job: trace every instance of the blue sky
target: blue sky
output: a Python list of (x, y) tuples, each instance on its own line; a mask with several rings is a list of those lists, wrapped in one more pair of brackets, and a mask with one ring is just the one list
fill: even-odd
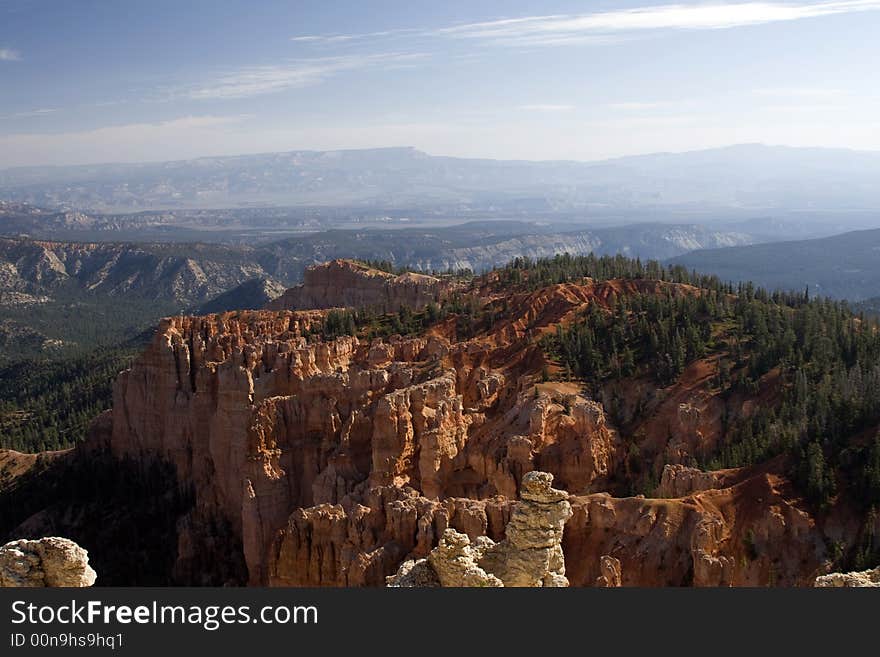
[(498, 2), (368, 2), (224, 1), (0, 0), (0, 166), (156, 160), (280, 150), (412, 146), (437, 154), (473, 157), (587, 160), (654, 151), (681, 151), (745, 142), (880, 149), (880, 0), (768, 0), (761, 2)]

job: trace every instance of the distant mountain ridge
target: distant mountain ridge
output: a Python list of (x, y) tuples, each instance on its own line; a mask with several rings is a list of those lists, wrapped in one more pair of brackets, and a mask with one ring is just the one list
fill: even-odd
[(252, 279), (270, 278), (287, 286), (299, 281), (307, 265), (337, 258), (383, 259), (424, 271), (456, 269), (486, 270), (518, 256), (541, 257), (563, 252), (576, 253), (622, 254), (655, 259), (668, 258), (696, 248), (749, 244), (752, 240), (747, 234), (714, 231), (701, 226), (652, 224), (606, 229), (554, 232), (522, 222), (482, 222), (436, 229), (362, 230), (332, 230), (257, 246), (190, 243), (71, 242), (0, 238), (0, 290), (34, 295), (47, 294), (64, 285), (72, 285), (84, 292), (114, 296), (125, 295), (189, 305), (202, 303)]
[(250, 204), (405, 206), (444, 203), (505, 207), (509, 205), (551, 209), (612, 205), (616, 207), (688, 206), (880, 208), (880, 152), (766, 146), (752, 144), (684, 153), (660, 153), (594, 162), (552, 161), (507, 161), (433, 156), (413, 148), (324, 151), (300, 151), (207, 158), (170, 162), (0, 169), (0, 197), (53, 207), (60, 206), (99, 210), (124, 210), (190, 207), (214, 207)]
[(9, 235), (17, 233), (28, 234), (36, 227), (46, 230), (64, 230), (92, 228), (98, 221), (93, 217), (78, 211), (55, 210), (47, 209), (20, 202), (12, 202), (0, 200), (0, 233)]
[(558, 253), (585, 254), (621, 254), (648, 259), (664, 259), (698, 248), (710, 248), (754, 243), (754, 239), (746, 233), (716, 230), (698, 225), (643, 224), (621, 227), (554, 232), (518, 222), (483, 222), (432, 230), (420, 229), (345, 231), (339, 230), (283, 240), (275, 244), (289, 256), (295, 254), (317, 262), (343, 257), (386, 260), (422, 271), (442, 271), (468, 268), (478, 272), (505, 263), (517, 256), (550, 257)]
[[(114, 339), (130, 337), (129, 327), (139, 332), (163, 316), (193, 309), (204, 312), (259, 308), (300, 280), (307, 266), (339, 258), (386, 261), (424, 271), (456, 269), (485, 270), (519, 256), (540, 257), (560, 253), (624, 253), (644, 258), (665, 258), (696, 247), (747, 243), (752, 240), (745, 234), (713, 231), (701, 226), (652, 224), (610, 229), (554, 232), (547, 227), (519, 222), (491, 221), (435, 229), (361, 230), (331, 230), (256, 246), (199, 243), (75, 242), (37, 240), (26, 238), (0, 238), (0, 356), (61, 344), (86, 346), (94, 341), (106, 341), (107, 329), (112, 329)], [(117, 326), (107, 319), (119, 316), (127, 320)]]
[(42, 294), (68, 296), (75, 292), (114, 297), (135, 297), (147, 300), (166, 301), (188, 305), (217, 295), (245, 281), (265, 274), (264, 270), (251, 250), (244, 247), (236, 249), (214, 245), (195, 244), (175, 245), (144, 245), (125, 243), (89, 243), (53, 242), (0, 238), (0, 290), (19, 292), (31, 295)]
[(674, 258), (670, 261), (706, 273), (714, 273), (726, 280), (741, 281), (750, 280), (764, 287), (801, 290), (808, 286), (810, 293), (858, 302), (880, 295), (880, 229), (855, 231), (820, 239), (767, 243), (721, 249), (697, 250)]

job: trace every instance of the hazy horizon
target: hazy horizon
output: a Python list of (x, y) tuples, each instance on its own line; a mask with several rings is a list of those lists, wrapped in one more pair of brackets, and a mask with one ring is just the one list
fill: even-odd
[(0, 153), (0, 167), (152, 162), (301, 150), (328, 151), (410, 146), (435, 155), (504, 160), (593, 162), (630, 155), (691, 151), (754, 143), (880, 151), (880, 92), (874, 82), (880, 53), (880, 0), (779, 0), (764, 2), (558, 1), (543, 3), (539, 12), (528, 2), (447, 3), (429, 8), (400, 2), (326, 4), (242, 1), (179, 3), (163, 0), (141, 6), (107, 4), (92, 0), (66, 5), (43, 0), (0, 4)]
[(460, 156), (432, 152), (410, 145), (326, 149), (294, 148), (272, 151), (262, 151), (231, 153), (223, 153), (212, 155), (197, 155), (193, 157), (169, 160), (93, 161), (64, 164), (37, 164), (0, 167), (0, 171), (10, 171), (16, 169), (29, 169), (124, 165), (144, 165), (216, 159), (227, 159), (255, 157), (289, 153), (342, 153), (380, 151), (400, 151), (413, 150), (432, 157), (468, 160), (482, 160), (500, 162), (544, 163), (599, 164), (634, 158), (645, 158), (657, 156), (672, 156), (724, 151), (745, 148), (783, 149), (795, 151), (815, 151), (872, 154), (880, 154), (880, 148), (873, 149), (825, 146), (795, 146), (754, 142), (752, 143), (735, 143), (698, 149), (640, 152), (614, 157), (588, 160), (556, 159), (496, 158), (482, 156)]

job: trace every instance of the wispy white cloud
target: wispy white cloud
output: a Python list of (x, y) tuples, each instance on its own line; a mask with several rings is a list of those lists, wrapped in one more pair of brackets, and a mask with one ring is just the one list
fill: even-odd
[(611, 103), (607, 106), (611, 109), (618, 111), (631, 112), (651, 110), (659, 109), (668, 106), (670, 103), (662, 102), (652, 102), (628, 101), (626, 102), (621, 102)]
[(283, 64), (264, 66), (246, 67), (225, 73), (206, 83), (183, 90), (183, 95), (193, 99), (230, 99), (250, 97), (318, 84), (331, 76), (347, 71), (361, 70), (370, 68), (399, 66), (423, 57), (416, 53), (383, 53), (381, 54), (355, 55), (296, 60)]
[(556, 112), (560, 112), (569, 111), (575, 109), (575, 105), (565, 104), (527, 104), (519, 106), (519, 109), (529, 111)]
[(293, 37), (289, 40), (296, 42), (310, 43), (313, 42), (320, 42), (324, 41), (329, 38), (329, 35), (325, 36), (319, 35), (303, 35), (301, 36)]
[(778, 88), (757, 89), (752, 92), (755, 94), (761, 96), (776, 98), (805, 99), (835, 98), (847, 94), (844, 90), (833, 88), (814, 88), (802, 87), (798, 88), (784, 87), (776, 87)]
[(19, 51), (9, 48), (0, 48), (0, 61), (17, 61), (21, 60), (21, 55)]
[(307, 36), (293, 37), (289, 40), (296, 42), (309, 43), (337, 43), (349, 41), (359, 38), (359, 35), (305, 35)]
[(409, 35), (422, 35), (426, 32), (422, 29), (410, 28), (401, 28), (363, 33), (341, 34), (300, 35), (289, 38), (291, 41), (300, 43), (325, 45), (359, 41)]
[(41, 108), (39, 109), (30, 110), (4, 115), (0, 115), (0, 119), (22, 118), (37, 117), (48, 115), (56, 112), (59, 110), (52, 108)]
[(785, 22), (859, 12), (880, 10), (880, 0), (828, 0), (816, 2), (751, 1), (734, 2), (720, 1), (697, 4), (672, 4), (590, 13), (537, 15), (461, 24), (431, 29), (401, 29), (358, 34), (295, 35), (291, 40), (302, 43), (329, 44), (406, 36), (468, 40), (511, 46), (561, 46), (575, 44), (600, 45), (630, 39), (639, 33), (667, 30), (718, 30)]
[(735, 3), (727, 2), (693, 5), (676, 4), (575, 15), (534, 16), (466, 24), (440, 29), (437, 33), (455, 37), (518, 45), (551, 45), (591, 38), (600, 35), (656, 30), (703, 30), (726, 29), (828, 16), (847, 13), (880, 10), (880, 0), (831, 0), (817, 3), (747, 2)]
[(778, 105), (770, 105), (760, 108), (762, 111), (769, 112), (786, 114), (801, 113), (841, 113), (848, 112), (852, 109), (849, 105), (830, 103), (798, 103), (800, 104)]

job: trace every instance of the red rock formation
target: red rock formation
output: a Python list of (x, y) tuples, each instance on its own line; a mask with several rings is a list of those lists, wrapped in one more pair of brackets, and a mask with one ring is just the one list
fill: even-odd
[(680, 498), (701, 491), (719, 487), (718, 476), (716, 472), (707, 472), (677, 464), (666, 464), (663, 470), (660, 483), (654, 494), (659, 498)]
[(621, 568), (620, 561), (613, 557), (604, 554), (599, 561), (600, 575), (596, 580), (595, 586), (602, 588), (612, 588), (621, 586)]
[[(165, 319), (147, 351), (115, 382), (113, 411), (95, 425), (89, 448), (107, 447), (117, 456), (168, 461), (175, 466), (180, 485), (194, 493), (194, 508), (178, 522), (177, 578), (182, 582), (201, 582), (206, 560), (228, 560), (232, 550), (244, 560), (249, 584), (379, 586), (406, 559), (425, 557), (450, 527), (468, 535), (500, 541), (524, 473), (537, 469), (552, 473), (558, 486), (572, 492), (573, 517), (565, 527), (563, 539), (567, 578), (576, 586), (594, 585), (599, 580), (635, 585), (804, 584), (823, 558), (824, 548), (814, 523), (782, 478), (766, 470), (720, 479), (711, 491), (669, 484), (671, 494), (691, 494), (681, 499), (614, 498), (603, 491), (619, 489), (626, 465), (626, 448), (602, 407), (571, 383), (537, 383), (545, 357), (534, 338), (594, 302), (604, 307), (613, 295), (627, 293), (626, 286), (614, 282), (559, 285), (513, 299), (507, 317), (467, 341), (453, 342), (454, 322), (439, 324), (422, 336), (366, 342), (350, 336), (325, 343), (305, 340), (305, 329), (322, 320), (322, 311), (259, 311)], [(679, 412), (682, 403), (714, 404), (709, 393), (691, 388), (687, 382), (648, 407), (715, 439), (706, 412)], [(346, 302), (364, 301), (368, 290), (388, 290), (384, 274), (376, 287), (362, 288)], [(352, 272), (350, 264), (332, 263), (322, 271)], [(629, 284), (647, 288), (660, 283), (636, 281)]]
[(284, 294), (267, 305), (268, 310), (294, 310), (342, 307), (367, 307), (383, 312), (397, 312), (401, 306), (418, 308), (439, 300), (447, 285), (438, 278), (410, 272), (396, 275), (371, 268), (353, 261), (338, 259), (306, 269), (303, 283), (287, 290)]
[(614, 498), (604, 493), (572, 499), (574, 516), (566, 525), (563, 543), (568, 576), (573, 586), (587, 586), (606, 575), (598, 555), (609, 555), (619, 561), (622, 586), (715, 586), (806, 585), (812, 582), (811, 574), (820, 569), (824, 551), (815, 521), (799, 504), (786, 481), (777, 476), (759, 472), (727, 488), (704, 491), (687, 498), (672, 500), (648, 499), (642, 497)]

